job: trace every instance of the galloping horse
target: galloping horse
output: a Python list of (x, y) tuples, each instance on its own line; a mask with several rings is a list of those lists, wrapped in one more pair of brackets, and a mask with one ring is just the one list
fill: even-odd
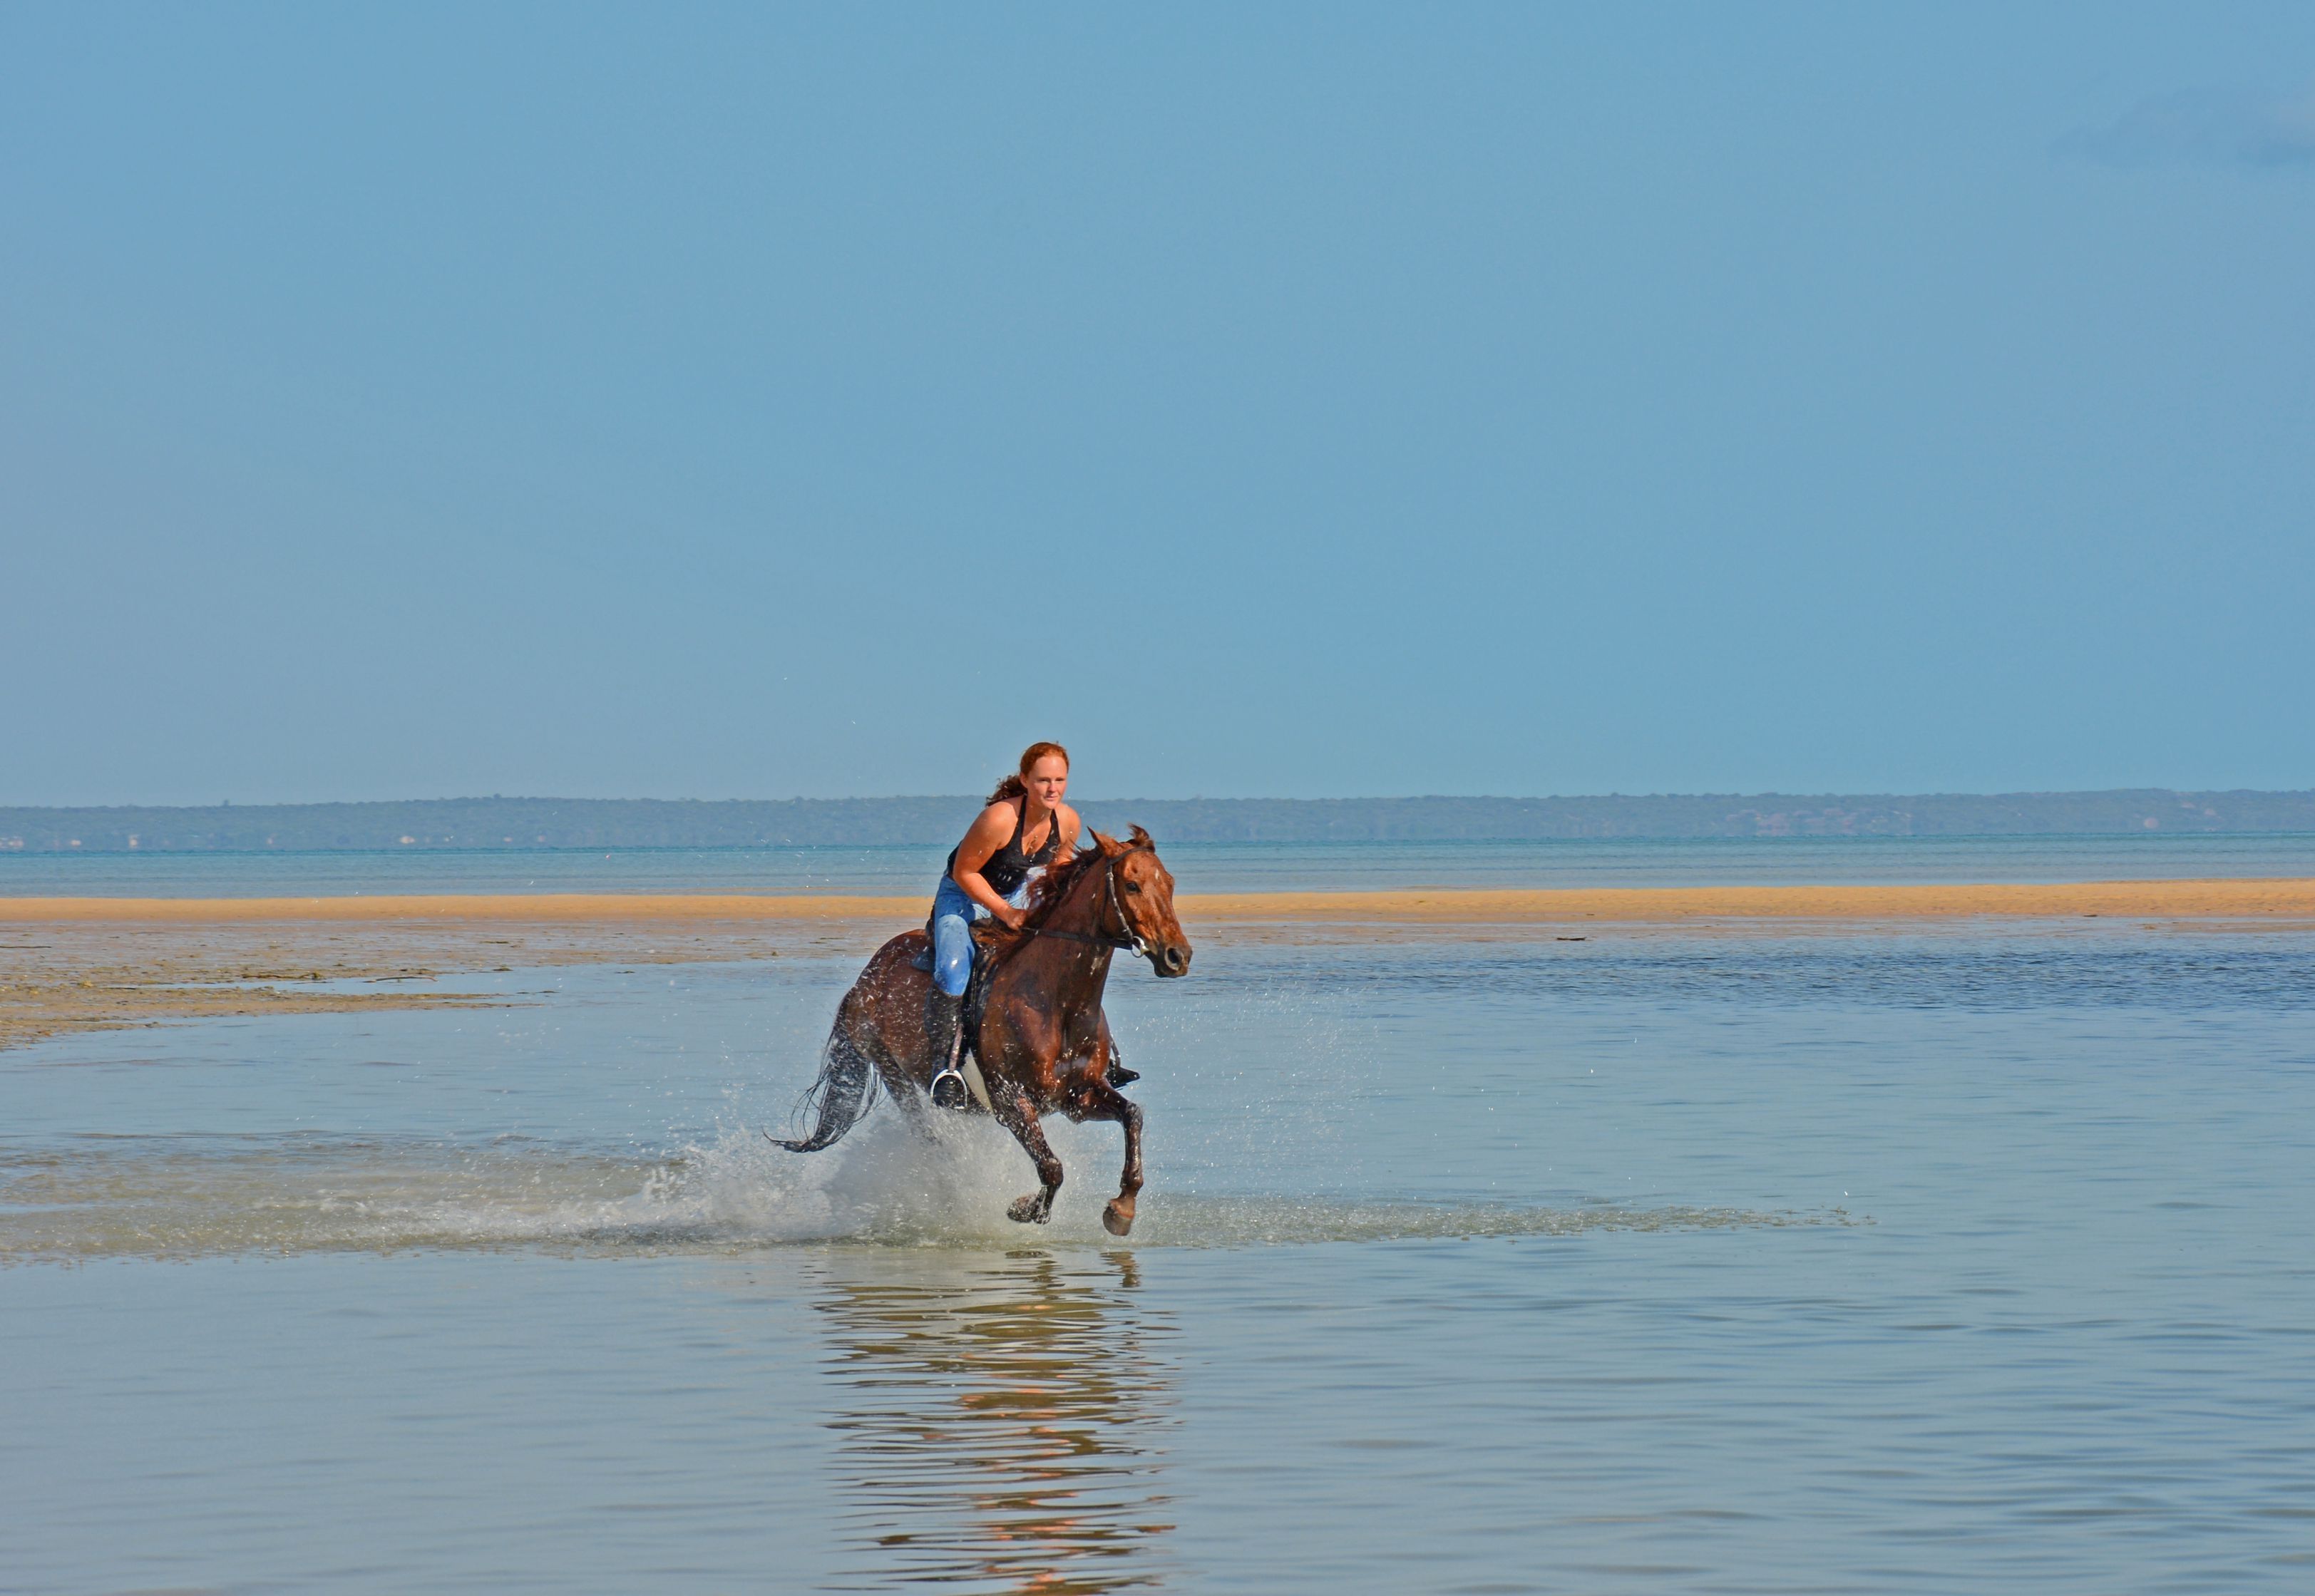
[[(1174, 882), (1146, 832), (1137, 825), (1125, 843), (1095, 831), (1093, 846), (1056, 864), (1038, 884), (1025, 923), (1017, 932), (989, 921), (974, 927), (988, 973), (976, 972), (975, 989), (981, 993), (976, 1051), (989, 1113), (1016, 1137), (1034, 1163), (1042, 1190), (1016, 1200), (1007, 1211), (1015, 1221), (1046, 1223), (1065, 1174), (1040, 1129), (1039, 1114), (1060, 1111), (1074, 1121), (1113, 1120), (1123, 1126), (1125, 1152), (1120, 1194), (1104, 1208), (1104, 1225), (1114, 1236), (1129, 1234), (1143, 1178), (1140, 1149), (1141, 1110), (1108, 1082), (1114, 1050), (1100, 1004), (1113, 950), (1131, 948), (1165, 979), (1186, 974), (1193, 953), (1173, 908)], [(876, 952), (840, 1005), (812, 1092), (818, 1122), (809, 1137), (779, 1144), (806, 1153), (831, 1145), (870, 1112), (878, 1079), (919, 1128), (929, 1130), (928, 1086), (947, 1060), (931, 1057), (922, 1018), (931, 976), (921, 963), (927, 935), (921, 929), (896, 936)]]

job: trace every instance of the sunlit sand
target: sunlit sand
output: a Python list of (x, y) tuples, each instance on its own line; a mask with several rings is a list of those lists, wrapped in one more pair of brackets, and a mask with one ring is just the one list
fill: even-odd
[[(574, 963), (713, 962), (813, 954), (860, 954), (924, 918), (921, 897), (636, 894), (505, 894), (277, 898), (0, 898), (0, 1047), (66, 1033), (228, 1015), (336, 1012), (484, 1001), (433, 984), (460, 972)], [(2029, 930), (2035, 922), (2212, 928), (2315, 925), (2315, 879), (2214, 880), (2097, 882), (1486, 891), (1457, 889), (1183, 896), (1179, 910), (1193, 939), (1266, 943), (1581, 937), (1627, 928), (1708, 935), (1804, 931), (1814, 926), (1897, 930), (1979, 923)]]
[(1761, 920), (1909, 921), (1976, 918), (2062, 918), (2094, 916), (2147, 918), (2315, 918), (2315, 879), (2212, 880), (2053, 883), (1920, 884), (1612, 889), (1458, 890), (1246, 894), (1184, 899), (1181, 913), (1213, 922), (1322, 922), (1470, 927), (1598, 922), (1641, 924)]
[[(1183, 895), (1181, 914), (1209, 922), (1302, 922), (1489, 926), (1594, 920), (1637, 923), (1761, 919), (1903, 920), (1975, 917), (2315, 918), (2315, 879), (2213, 879), (2080, 882), (1513, 890), (1449, 889)], [(505, 922), (551, 925), (668, 922), (881, 922), (899, 927), (921, 922), (926, 906), (922, 896), (649, 894), (598, 893), (255, 898), (0, 898), (0, 923), (107, 922), (237, 923), (315, 921)]]

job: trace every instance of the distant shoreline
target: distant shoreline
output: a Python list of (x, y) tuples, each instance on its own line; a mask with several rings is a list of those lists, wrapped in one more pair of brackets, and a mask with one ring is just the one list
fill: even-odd
[[(1645, 924), (1758, 920), (1899, 921), (1975, 918), (2315, 919), (2315, 877), (2020, 883), (1538, 889), (1430, 889), (1184, 895), (1178, 909), (1194, 935), (1196, 924), (1448, 927), (1532, 927), (1585, 922)], [(900, 930), (922, 920), (924, 895), (503, 893), (253, 898), (0, 897), (0, 923), (233, 924), (314, 922), (508, 923), (549, 926), (625, 925), (662, 922), (886, 922)]]
[[(2315, 833), (2315, 792), (2124, 790), (1983, 794), (1711, 794), (1317, 799), (1123, 799), (1083, 795), (1077, 803), (1092, 827), (1118, 833), (1140, 823), (1163, 843), (1409, 842), (1800, 838), (2176, 837), (2180, 835)], [(949, 846), (983, 802), (972, 795), (885, 798), (697, 801), (494, 797), (277, 805), (62, 807), (0, 806), (0, 855), (247, 853), (862, 846)]]

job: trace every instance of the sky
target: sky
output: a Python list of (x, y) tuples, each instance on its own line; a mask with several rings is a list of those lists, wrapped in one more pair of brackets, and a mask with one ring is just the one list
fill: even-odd
[(1069, 743), (1086, 797), (2315, 787), (2315, 6), (1801, 5), (137, 5), (0, 4), (0, 803), (288, 802), (494, 794), (731, 798), (978, 791), (1034, 738)]

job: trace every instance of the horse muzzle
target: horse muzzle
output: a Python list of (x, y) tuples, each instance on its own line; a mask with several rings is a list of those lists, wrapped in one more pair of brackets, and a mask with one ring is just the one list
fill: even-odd
[(1155, 973), (1161, 978), (1173, 978), (1186, 975), (1191, 962), (1192, 950), (1185, 943), (1150, 947), (1148, 951), (1148, 957)]

